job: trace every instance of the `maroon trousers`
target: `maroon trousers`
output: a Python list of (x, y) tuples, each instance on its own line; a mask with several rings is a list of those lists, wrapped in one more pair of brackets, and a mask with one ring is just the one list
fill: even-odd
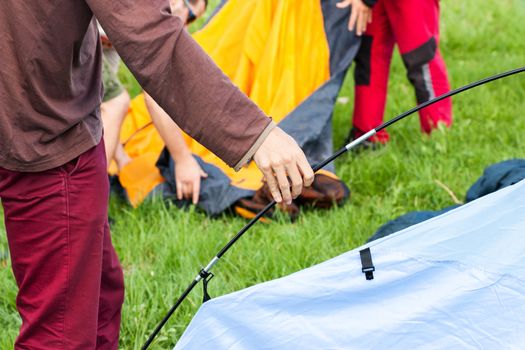
[(124, 290), (122, 270), (111, 242), (107, 216), (109, 190), (103, 141), (100, 144), (63, 166), (39, 173), (21, 173), (0, 168), (0, 196), (4, 209), (7, 235), (14, 275), (19, 288), (16, 304), (23, 322), (15, 345), (15, 349), (117, 349)]
[[(355, 106), (353, 118), (353, 124), (358, 130), (357, 136), (382, 124), (385, 107), (390, 66), (394, 45), (398, 45), (410, 81), (414, 87), (418, 103), (423, 103), (450, 90), (445, 64), (439, 52), (439, 0), (378, 0), (373, 9), (373, 19), (363, 37), (361, 47), (356, 59), (355, 79), (356, 83), (355, 96)], [(451, 99), (446, 99), (420, 111), (420, 121), (422, 130), (428, 134), (440, 121), (449, 127), (452, 121)], [(383, 130), (374, 137), (375, 141), (384, 142), (388, 141), (388, 134)]]

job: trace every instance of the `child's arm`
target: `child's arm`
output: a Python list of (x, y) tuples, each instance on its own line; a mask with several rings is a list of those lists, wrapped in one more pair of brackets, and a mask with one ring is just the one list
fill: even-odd
[(361, 36), (366, 30), (367, 25), (372, 21), (372, 6), (375, 4), (376, 0), (343, 0), (337, 4), (337, 8), (345, 8), (351, 6), (352, 8), (348, 27), (349, 31), (353, 31), (355, 26), (357, 36)]
[(144, 93), (146, 104), (152, 120), (155, 126), (176, 164), (175, 169), (175, 179), (176, 183), (177, 199), (191, 199), (193, 204), (197, 204), (199, 198), (201, 177), (207, 177), (207, 175), (201, 168), (193, 156), (185, 142), (181, 130), (159, 105), (146, 93)]

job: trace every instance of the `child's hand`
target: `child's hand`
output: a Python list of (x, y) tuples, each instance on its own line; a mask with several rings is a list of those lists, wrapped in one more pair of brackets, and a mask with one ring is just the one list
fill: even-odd
[(177, 197), (178, 200), (186, 199), (191, 200), (193, 204), (197, 204), (199, 200), (201, 178), (205, 178), (208, 176), (202, 169), (193, 156), (191, 154), (176, 161), (175, 174)]
[(351, 14), (348, 27), (349, 31), (353, 31), (355, 26), (357, 36), (361, 36), (366, 30), (367, 25), (372, 21), (372, 9), (365, 5), (362, 0), (343, 0), (335, 5), (339, 8), (345, 8), (351, 5)]

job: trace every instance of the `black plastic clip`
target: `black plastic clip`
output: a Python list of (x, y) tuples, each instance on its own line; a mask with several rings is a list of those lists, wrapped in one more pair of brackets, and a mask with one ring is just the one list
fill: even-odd
[(199, 274), (203, 281), (203, 303), (204, 303), (210, 300), (211, 298), (208, 292), (208, 284), (210, 280), (214, 277), (214, 273), (208, 272), (203, 269), (200, 270)]
[(360, 255), (362, 266), (362, 272), (365, 273), (366, 280), (370, 280), (374, 279), (374, 277), (373, 273), (375, 270), (375, 268), (372, 261), (371, 253), (369, 248), (360, 251)]

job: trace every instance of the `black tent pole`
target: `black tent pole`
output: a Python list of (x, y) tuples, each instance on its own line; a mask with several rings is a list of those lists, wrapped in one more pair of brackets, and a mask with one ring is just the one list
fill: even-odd
[[(525, 71), (525, 67), (520, 68), (505, 72), (480, 80), (441, 95), (417, 106), (380, 125), (376, 128), (369, 131), (340, 149), (328, 158), (313, 167), (314, 172), (318, 171), (332, 161), (353, 148), (357, 146), (380, 131), (414, 113), (424, 108), (440, 101), (444, 99), (481, 85)], [(210, 276), (212, 268), (229, 249), (234, 245), (236, 241), (260, 219), (269, 210), (275, 206), (276, 202), (272, 201), (243, 227), (221, 250), (209, 263), (205, 268), (203, 268), (179, 298), (163, 319), (155, 329), (141, 349), (146, 350), (177, 308), (193, 289), (202, 279), (206, 279)]]

